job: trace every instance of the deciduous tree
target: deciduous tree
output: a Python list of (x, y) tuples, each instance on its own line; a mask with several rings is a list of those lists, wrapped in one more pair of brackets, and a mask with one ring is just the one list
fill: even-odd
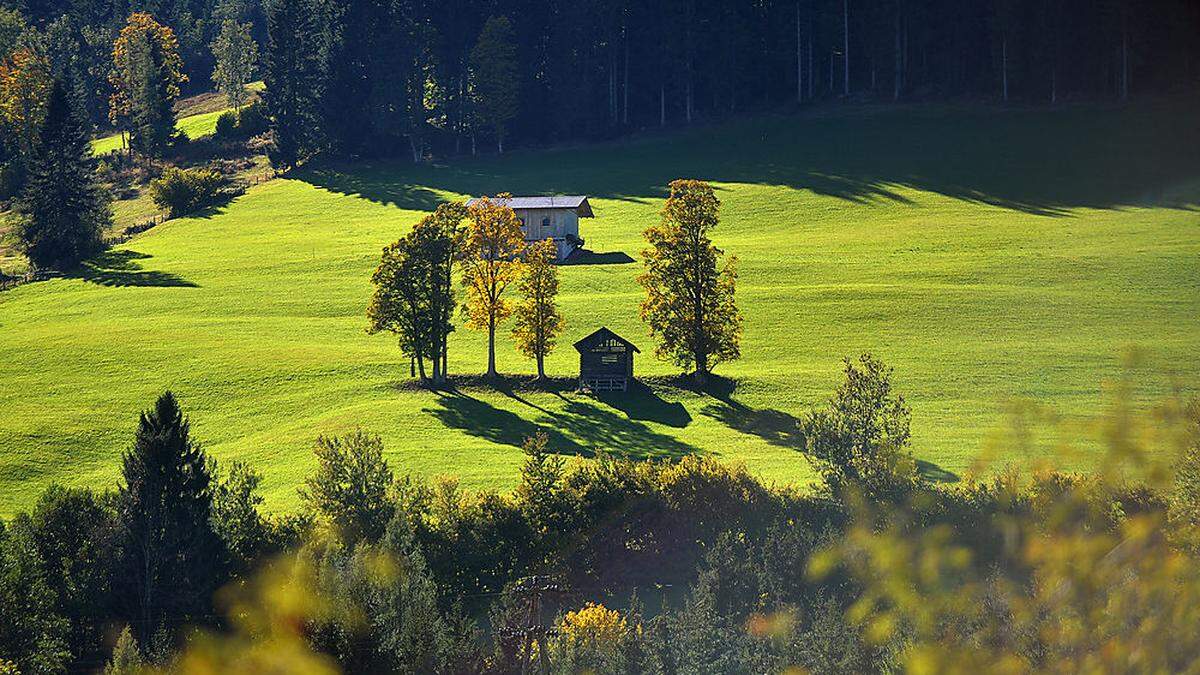
[(114, 67), (109, 79), (113, 89), (110, 99), (110, 121), (118, 127), (130, 131), (130, 148), (152, 157), (163, 156), (176, 132), (173, 105), (180, 94), (180, 86), (187, 81), (179, 51), (178, 39), (172, 29), (159, 23), (147, 12), (134, 12), (129, 18), (113, 45), (112, 56)]
[(0, 672), (9, 658), (17, 667), (11, 672), (46, 673), (65, 672), (70, 656), (67, 643), (68, 622), (54, 611), (55, 596), (47, 581), (47, 575), (27, 524), (20, 520), (8, 526), (0, 524), (0, 635)]
[(316, 514), (324, 518), (345, 541), (352, 544), (363, 540), (377, 541), (393, 516), (394, 507), (388, 493), (395, 479), (383, 456), (383, 445), (380, 437), (357, 431), (341, 437), (319, 437), (314, 451), (318, 462), (317, 472), (306, 480), (300, 491), (301, 498)]
[(557, 258), (557, 248), (552, 239), (545, 239), (528, 246), (525, 257), (525, 271), (519, 284), (522, 298), (515, 308), (515, 324), (513, 332), (518, 349), (523, 355), (536, 360), (538, 380), (545, 380), (544, 359), (555, 348), (557, 338), (564, 329), (564, 318), (557, 308), (558, 272), (555, 262)]
[(488, 376), (495, 377), (497, 373), (495, 362), (495, 330), (512, 312), (512, 306), (504, 295), (509, 286), (519, 279), (523, 265), (521, 258), (524, 248), (524, 236), (516, 213), (504, 203), (512, 195), (500, 194), (495, 201), (486, 197), (481, 198), (468, 208), (469, 217), (461, 254), (463, 272), (462, 283), (467, 290), (463, 310), (470, 328), (488, 331)]
[(710, 185), (701, 181), (680, 179), (670, 183), (670, 195), (662, 211), (661, 222), (647, 229), (644, 234), (650, 246), (642, 252), (644, 270), (638, 279), (648, 294), (641, 307), (641, 315), (658, 341), (656, 354), (686, 369), (693, 369), (696, 382), (701, 385), (717, 363), (740, 358), (741, 315), (735, 304), (736, 258), (730, 257), (722, 268), (718, 266), (722, 251), (713, 245), (708, 233), (718, 224), (719, 202)]
[(460, 204), (445, 203), (420, 221), (409, 234), (384, 249), (380, 264), (372, 278), (375, 290), (367, 312), (370, 332), (389, 331), (397, 334), (403, 351), (416, 361), (421, 379), (427, 380), (426, 359), (431, 362), (434, 384), (444, 383), (447, 358), (448, 335), (453, 329), (452, 321), (455, 304), (452, 279), (452, 269), (456, 249), (461, 239), (461, 225), (467, 210)]
[(258, 47), (251, 34), (251, 25), (247, 23), (240, 23), (232, 19), (228, 19), (223, 22), (221, 30), (211, 46), (213, 56), (216, 64), (211, 78), (219, 91), (225, 95), (230, 105), (239, 111), (248, 98), (246, 87), (251, 81), (256, 71), (258, 62)]
[(6, 135), (5, 143), (11, 145), (17, 155), (27, 159), (32, 153), (44, 120), (52, 83), (49, 63), (45, 56), (30, 48), (23, 46), (0, 60), (0, 127)]
[(914, 462), (908, 450), (910, 434), (911, 413), (903, 397), (893, 392), (891, 382), (892, 369), (870, 354), (862, 354), (857, 363), (844, 359), (845, 379), (835, 392), (825, 411), (815, 411), (804, 418), (800, 425), (806, 452), (816, 460), (827, 485), (835, 495), (847, 488), (858, 490), (875, 499), (896, 498), (904, 495), (917, 478)]

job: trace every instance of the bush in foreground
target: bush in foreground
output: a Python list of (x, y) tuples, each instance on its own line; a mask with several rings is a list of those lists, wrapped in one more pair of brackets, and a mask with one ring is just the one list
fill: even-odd
[[(1023, 472), (949, 487), (905, 478), (905, 491), (873, 491), (878, 469), (862, 470), (865, 461), (893, 467), (894, 452), (855, 451), (853, 467), (826, 474), (839, 487), (812, 494), (766, 486), (743, 470), (698, 456), (672, 462), (559, 459), (545, 434), (530, 440), (519, 486), (511, 493), (463, 493), (454, 481), (391, 475), (379, 439), (360, 432), (317, 445), (320, 466), (305, 486), (307, 512), (294, 524), (260, 519), (253, 477), (235, 469), (214, 493), (212, 530), (253, 575), (221, 567), (220, 620), (194, 607), (186, 633), (167, 620), (148, 642), (147, 660), (176, 672), (579, 672), (782, 672), (798, 667), (814, 672), (1192, 672), (1200, 665), (1200, 582), (1192, 530), (1168, 526), (1193, 519), (1194, 509), (1180, 493), (1193, 490), (1200, 454), (1199, 408), (1171, 404), (1136, 427), (1137, 415), (1120, 410), (1103, 429), (1113, 450), (1095, 475)], [(121, 626), (137, 619), (123, 603), (65, 603), (73, 588), (48, 579), (72, 550), (62, 526), (63, 508), (19, 518), (0, 537), (0, 598), (16, 610), (0, 614), (0, 656), (30, 672), (60, 671), (78, 639), (94, 642), (76, 655), (100, 649), (76, 614), (100, 611), (103, 625)], [(879, 450), (878, 424), (852, 421), (907, 418), (888, 388), (854, 386), (834, 397), (864, 415), (844, 418), (832, 440), (858, 439), (857, 450)], [(180, 584), (163, 584), (158, 602), (176, 605), (192, 593)], [(141, 519), (123, 498), (116, 522), (126, 532)], [(286, 551), (237, 545), (263, 539), (288, 542)], [(107, 516), (96, 512), (80, 528), (103, 531)], [(99, 557), (87, 567), (118, 565), (129, 556)], [(62, 494), (49, 501), (111, 507)], [(187, 448), (177, 430), (163, 447)], [(207, 530), (203, 517), (195, 515), (185, 529)], [(126, 565), (94, 578), (122, 575)]]

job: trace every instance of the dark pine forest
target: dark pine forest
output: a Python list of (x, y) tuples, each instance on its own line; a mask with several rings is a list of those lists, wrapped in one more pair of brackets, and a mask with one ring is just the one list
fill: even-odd
[[(498, 133), (473, 102), (478, 92), (501, 87), (510, 101), (503, 133), (510, 143), (535, 144), (613, 137), (636, 130), (675, 126), (763, 109), (837, 99), (884, 101), (977, 100), (1046, 104), (1078, 100), (1117, 100), (1194, 89), (1200, 70), (1200, 4), (1189, 0), (578, 0), (164, 0), (130, 3), (123, 0), (2, 0), (36, 30), (57, 66), (72, 71), (95, 124), (105, 125), (112, 41), (132, 11), (147, 11), (176, 32), (187, 78), (183, 94), (210, 90), (214, 62), (209, 46), (226, 18), (250, 23), (261, 48), (269, 103), (275, 83), (276, 109), (287, 78), (305, 101), (291, 101), (302, 127), (300, 155), (321, 151), (347, 157), (371, 154), (424, 155), (495, 149)], [(489, 18), (507, 18), (484, 39)], [(511, 68), (495, 64), (512, 58)]]

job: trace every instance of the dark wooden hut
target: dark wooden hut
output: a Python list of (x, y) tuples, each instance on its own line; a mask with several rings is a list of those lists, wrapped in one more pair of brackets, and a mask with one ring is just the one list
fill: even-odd
[(580, 387), (590, 388), (595, 391), (626, 391), (633, 376), (633, 354), (641, 352), (635, 345), (606, 328), (603, 327), (573, 344), (580, 355)]

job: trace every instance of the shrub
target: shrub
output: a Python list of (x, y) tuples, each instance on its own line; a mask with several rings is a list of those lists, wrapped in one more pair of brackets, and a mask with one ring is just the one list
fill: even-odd
[(168, 168), (161, 177), (151, 182), (151, 193), (154, 203), (160, 208), (167, 209), (172, 218), (192, 212), (214, 203), (217, 199), (225, 179), (216, 171), (206, 168), (188, 169)]
[(261, 103), (254, 103), (244, 107), (239, 111), (237, 119), (237, 127), (240, 134), (245, 137), (252, 137), (265, 132), (268, 128), (268, 121), (266, 117), (264, 109)]
[(355, 543), (364, 539), (375, 541), (382, 535), (394, 512), (394, 503), (387, 497), (395, 479), (383, 456), (383, 445), (379, 437), (357, 431), (341, 437), (318, 437), (315, 450), (319, 467), (316, 474), (307, 479), (300, 493), (302, 499), (312, 512), (326, 520), (346, 542)]
[(232, 111), (226, 111), (219, 115), (216, 122), (215, 133), (216, 137), (221, 140), (227, 140), (233, 138), (238, 131), (238, 115)]

